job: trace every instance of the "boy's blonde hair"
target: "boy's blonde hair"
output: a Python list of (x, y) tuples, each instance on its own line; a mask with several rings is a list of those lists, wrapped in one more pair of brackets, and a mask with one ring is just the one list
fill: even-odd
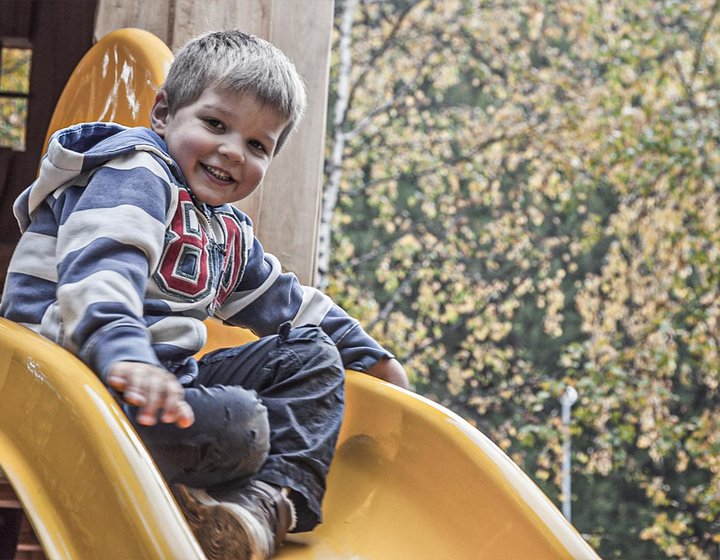
[(177, 110), (199, 98), (203, 91), (213, 87), (233, 92), (253, 94), (262, 102), (276, 110), (280, 116), (287, 119), (288, 123), (279, 138), (275, 150), (276, 154), (301, 119), (306, 107), (306, 93), (304, 83), (291, 60), (275, 46), (260, 38), (235, 30), (223, 30), (206, 33), (192, 40), (179, 50), (162, 88), (166, 93), (169, 112), (173, 114)]

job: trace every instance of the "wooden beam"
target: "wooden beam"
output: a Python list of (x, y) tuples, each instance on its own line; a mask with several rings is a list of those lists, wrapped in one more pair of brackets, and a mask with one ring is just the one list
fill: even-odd
[[(331, 38), (333, 25), (333, 0), (306, 0), (299, 2), (289, 2), (274, 0), (272, 4), (269, 40), (290, 56), (307, 83), (308, 95), (308, 108), (303, 122), (280, 154), (267, 176), (260, 213), (261, 236), (274, 241), (269, 249), (307, 284), (314, 285), (316, 281), (317, 242), (322, 191)], [(303, 258), (295, 259), (296, 254)]]
[(8, 38), (22, 38), (26, 39), (30, 36), (32, 24), (32, 2), (25, 0), (0, 0), (0, 36), (5, 40)]
[(172, 39), (171, 32), (173, 0), (155, 0), (151, 1), (143, 0), (100, 0), (97, 11), (95, 27), (95, 37), (96, 41), (111, 31), (119, 28), (130, 27), (142, 28), (153, 33), (170, 46)]

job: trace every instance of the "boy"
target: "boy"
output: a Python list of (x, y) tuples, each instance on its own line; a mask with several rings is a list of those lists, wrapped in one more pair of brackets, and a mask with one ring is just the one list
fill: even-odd
[[(268, 558), (282, 542), (287, 531), (308, 531), (320, 521), (321, 500), (343, 413), (343, 369), (350, 367), (407, 387), (407, 378), (401, 365), (324, 294), (299, 284), (294, 275), (281, 273), (279, 261), (262, 250), (248, 217), (229, 204), (248, 196), (261, 182), (270, 163), (300, 119), (306, 104), (304, 86), (292, 63), (277, 49), (263, 40), (235, 31), (211, 32), (192, 41), (179, 52), (151, 111), (151, 129), (130, 129), (109, 123), (85, 123), (54, 134), (37, 180), (19, 197), (14, 209), (23, 233), (10, 265), (0, 312), (63, 345), (84, 360), (116, 394), (175, 494), (200, 544), (210, 558)], [(205, 343), (206, 333), (202, 320), (209, 316), (250, 329), (263, 338), (242, 347), (217, 351), (197, 361), (192, 357)]]

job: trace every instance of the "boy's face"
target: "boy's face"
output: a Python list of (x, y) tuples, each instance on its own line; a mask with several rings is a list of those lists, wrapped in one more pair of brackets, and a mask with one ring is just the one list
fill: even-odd
[(173, 114), (169, 113), (164, 91), (157, 95), (151, 114), (152, 129), (164, 139), (168, 146), (169, 153), (180, 167), (193, 194), (199, 201), (215, 206), (240, 200), (250, 195), (261, 183), (272, 158), (277, 141), (287, 123), (275, 110), (262, 104), (253, 94), (241, 94), (212, 88), (204, 91), (197, 100), (179, 109)]

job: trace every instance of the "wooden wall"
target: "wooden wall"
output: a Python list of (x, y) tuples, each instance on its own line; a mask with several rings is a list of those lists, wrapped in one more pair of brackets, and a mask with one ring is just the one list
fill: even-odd
[(333, 20), (333, 0), (152, 0), (99, 0), (95, 29), (96, 40), (115, 28), (139, 27), (154, 33), (175, 50), (193, 37), (206, 31), (223, 28), (237, 28), (267, 39), (285, 52), (294, 62), (307, 83), (309, 100), (308, 112), (302, 124), (272, 164), (262, 187), (248, 199), (237, 205), (252, 217), (264, 248), (278, 257), (286, 270), (294, 271), (304, 284), (315, 284), (317, 235), (322, 181), (330, 46)]

